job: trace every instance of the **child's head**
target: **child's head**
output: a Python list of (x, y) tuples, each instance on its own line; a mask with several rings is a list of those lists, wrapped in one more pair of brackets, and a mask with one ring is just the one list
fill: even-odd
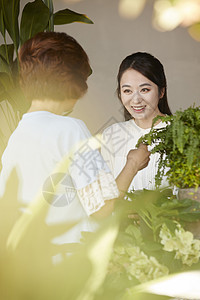
[(53, 32), (43, 32), (38, 34), (24, 43), (19, 51), (20, 73), (20, 82), (26, 98), (31, 101), (35, 99), (43, 100), (48, 99), (59, 101), (70, 99), (77, 99), (84, 95), (87, 90), (87, 77), (91, 74), (91, 70), (87, 54), (85, 52), (78, 42), (72, 37), (65, 33)]

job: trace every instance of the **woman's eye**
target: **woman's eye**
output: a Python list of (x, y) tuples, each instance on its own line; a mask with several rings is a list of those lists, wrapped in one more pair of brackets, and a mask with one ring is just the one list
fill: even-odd
[(123, 93), (128, 94), (132, 93), (131, 92), (131, 90), (130, 89), (127, 89), (123, 90)]
[(141, 91), (142, 93), (146, 93), (151, 90), (148, 88), (142, 88)]

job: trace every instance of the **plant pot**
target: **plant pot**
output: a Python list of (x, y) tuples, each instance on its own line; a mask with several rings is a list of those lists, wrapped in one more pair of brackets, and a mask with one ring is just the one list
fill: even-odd
[[(190, 198), (188, 199), (194, 200), (200, 202), (200, 186), (198, 189), (192, 188), (183, 189), (179, 189), (178, 194), (178, 198), (181, 199)], [(188, 230), (192, 232), (195, 238), (196, 238), (200, 239), (200, 221), (195, 221), (197, 222), (187, 222), (186, 226), (186, 230)]]

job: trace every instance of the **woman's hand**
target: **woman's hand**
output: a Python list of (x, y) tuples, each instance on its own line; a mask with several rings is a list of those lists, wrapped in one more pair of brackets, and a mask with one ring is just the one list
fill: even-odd
[(141, 144), (140, 144), (138, 148), (139, 149), (130, 150), (127, 156), (127, 162), (129, 163), (133, 162), (131, 163), (136, 167), (137, 171), (138, 171), (146, 167), (148, 164), (150, 160), (150, 151), (148, 151), (147, 145)]

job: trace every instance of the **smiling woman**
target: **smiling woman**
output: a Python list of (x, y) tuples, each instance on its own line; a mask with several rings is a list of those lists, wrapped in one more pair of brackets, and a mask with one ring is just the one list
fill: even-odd
[[(118, 74), (118, 86), (117, 90), (119, 99), (122, 103), (124, 107), (125, 122), (118, 123), (111, 126), (104, 131), (103, 136), (102, 155), (109, 165), (115, 177), (118, 176), (126, 162), (127, 156), (130, 150), (135, 148), (139, 138), (150, 131), (154, 117), (158, 115), (162, 116), (166, 114), (171, 115), (167, 99), (167, 86), (166, 79), (163, 67), (159, 60), (150, 54), (146, 53), (138, 52), (126, 57), (121, 63)], [(152, 155), (148, 166), (144, 169), (139, 171), (130, 185), (129, 190), (148, 189), (155, 189), (155, 177), (157, 170), (157, 162), (159, 157), (158, 153)], [(160, 122), (155, 124), (155, 128), (160, 128), (167, 125), (164, 123)], [(163, 187), (168, 184), (165, 178), (162, 183)]]
[(137, 71), (133, 69), (129, 69), (124, 72), (121, 79), (120, 88), (121, 100), (124, 106), (134, 119), (137, 125), (143, 128), (147, 128), (151, 127), (152, 119), (158, 115), (164, 115), (160, 111), (158, 107), (159, 98), (163, 96), (164, 92), (164, 87), (162, 90), (160, 96), (159, 93), (158, 86), (147, 78)]

